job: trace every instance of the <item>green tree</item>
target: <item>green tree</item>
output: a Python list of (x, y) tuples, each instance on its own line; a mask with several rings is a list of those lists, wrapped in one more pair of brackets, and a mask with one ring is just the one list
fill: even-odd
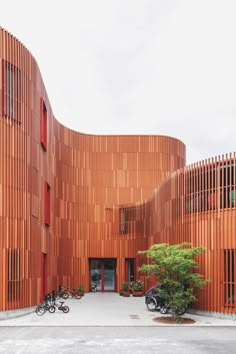
[(158, 277), (159, 283), (163, 284), (163, 288), (158, 290), (159, 295), (170, 308), (172, 313), (173, 319), (178, 322), (182, 321), (180, 310), (187, 307), (192, 302), (197, 301), (197, 297), (199, 293), (208, 282), (203, 276), (194, 270), (198, 267), (198, 263), (194, 259), (195, 256), (206, 250), (204, 247), (193, 247), (191, 243), (185, 243), (174, 245), (165, 244), (153, 244), (148, 250), (140, 251), (137, 253), (144, 255), (151, 260), (150, 264), (144, 264), (138, 269), (142, 273), (147, 274), (151, 277), (153, 276)]

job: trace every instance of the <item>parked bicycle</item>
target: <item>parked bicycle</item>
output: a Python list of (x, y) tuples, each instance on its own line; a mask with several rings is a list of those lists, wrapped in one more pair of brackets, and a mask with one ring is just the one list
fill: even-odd
[(48, 311), (51, 313), (53, 313), (55, 312), (55, 308), (51, 298), (50, 294), (49, 294), (45, 296), (45, 301), (41, 304), (37, 306), (35, 311), (38, 316), (42, 316), (43, 315)]
[(77, 299), (81, 299), (82, 296), (81, 295), (78, 289), (66, 288), (68, 289), (63, 290), (63, 293), (62, 298), (64, 299), (68, 299), (71, 295), (71, 297), (75, 297)]
[(45, 296), (45, 300), (43, 304), (38, 305), (35, 311), (38, 316), (41, 316), (45, 314), (45, 312), (49, 311), (50, 313), (54, 313), (56, 309), (63, 311), (64, 313), (68, 313), (69, 311), (69, 307), (65, 305), (63, 305), (65, 301), (56, 301), (58, 300), (64, 295), (64, 291), (61, 289), (60, 288), (58, 292), (53, 291)]
[[(69, 307), (65, 305), (63, 307), (63, 305), (65, 301), (56, 301), (58, 300), (64, 295), (64, 291), (59, 286), (59, 290), (56, 294), (53, 290), (51, 296), (51, 301), (52, 305), (54, 308), (54, 309), (58, 308), (56, 309), (63, 311), (64, 313), (68, 313), (69, 311)], [(50, 308), (49, 311), (50, 313)]]
[(55, 309), (58, 308), (56, 309), (63, 311), (61, 312), (68, 313), (69, 311), (69, 307), (65, 305), (63, 307), (64, 301), (59, 301), (58, 304), (55, 300), (54, 302), (54, 305), (53, 305)]

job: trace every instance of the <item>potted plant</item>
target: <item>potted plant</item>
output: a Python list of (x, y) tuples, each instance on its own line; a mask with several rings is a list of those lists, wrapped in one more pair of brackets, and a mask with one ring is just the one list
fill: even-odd
[(131, 295), (133, 292), (135, 281), (130, 281), (129, 284), (129, 289)]
[(122, 284), (124, 283), (121, 283), (120, 290), (119, 291), (119, 295), (122, 296), (123, 294), (123, 288)]
[(128, 297), (130, 296), (129, 283), (127, 282), (122, 282), (122, 284), (123, 296)]
[(133, 288), (133, 296), (143, 296), (143, 285), (144, 285), (143, 281), (139, 280), (138, 281), (134, 283)]
[(84, 296), (84, 287), (83, 286), (79, 286), (78, 289), (78, 291), (80, 296)]

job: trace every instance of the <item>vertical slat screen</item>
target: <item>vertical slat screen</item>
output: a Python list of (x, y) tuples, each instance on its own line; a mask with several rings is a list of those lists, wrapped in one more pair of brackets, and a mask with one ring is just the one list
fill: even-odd
[[(200, 294), (199, 302), (194, 305), (195, 308), (203, 310), (216, 312), (235, 313), (234, 297), (235, 289), (235, 250), (236, 246), (235, 231), (235, 167), (236, 163), (234, 154), (214, 158), (203, 161), (187, 167), (171, 174), (171, 176), (162, 183), (148, 203), (149, 207), (145, 216), (142, 222), (146, 227), (149, 246), (153, 243), (159, 243), (168, 242), (172, 244), (186, 241), (192, 242), (194, 246), (204, 246), (208, 250), (196, 258), (200, 265), (199, 271), (206, 276), (210, 280), (210, 284)], [(183, 211), (180, 214), (172, 212), (172, 219), (169, 218), (169, 206), (178, 199), (179, 209)], [(182, 178), (184, 182), (184, 188), (176, 190), (174, 180), (178, 181), (177, 183), (180, 187)], [(147, 226), (150, 221), (150, 217), (155, 228), (151, 231)], [(221, 257), (222, 248), (225, 256)], [(158, 223), (153, 221), (158, 219)]]
[(235, 313), (234, 298), (234, 270), (236, 242), (235, 237), (235, 153), (204, 161), (185, 167), (185, 145), (177, 139), (163, 136), (96, 136), (77, 133), (61, 125), (55, 118), (36, 62), (30, 53), (19, 41), (4, 30), (0, 28), (1, 92), (0, 149), (1, 165), (0, 178), (1, 210), (0, 227), (1, 237), (0, 260), (3, 271), (0, 275), (2, 290), (0, 297), (0, 310), (27, 307), (39, 303), (42, 292), (42, 253), (47, 258), (47, 272), (45, 289), (49, 291), (57, 289), (59, 285), (72, 286), (84, 285), (87, 291), (90, 287), (89, 258), (115, 258), (117, 266), (116, 291), (125, 277), (125, 259), (134, 259), (136, 265), (141, 263), (136, 253), (154, 243), (168, 242), (175, 243), (186, 241), (205, 246), (208, 251), (198, 257), (200, 269), (211, 281), (201, 294), (196, 308), (209, 311)]
[(236, 250), (224, 250), (224, 305), (227, 307), (235, 307), (235, 260)]

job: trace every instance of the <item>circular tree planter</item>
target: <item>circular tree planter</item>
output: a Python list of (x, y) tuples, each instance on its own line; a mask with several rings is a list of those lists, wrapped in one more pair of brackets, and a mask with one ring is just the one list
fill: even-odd
[(190, 318), (182, 318), (182, 320), (181, 322), (177, 322), (170, 316), (161, 317), (157, 317), (153, 318), (153, 321), (168, 325), (181, 325), (194, 324), (196, 321)]

